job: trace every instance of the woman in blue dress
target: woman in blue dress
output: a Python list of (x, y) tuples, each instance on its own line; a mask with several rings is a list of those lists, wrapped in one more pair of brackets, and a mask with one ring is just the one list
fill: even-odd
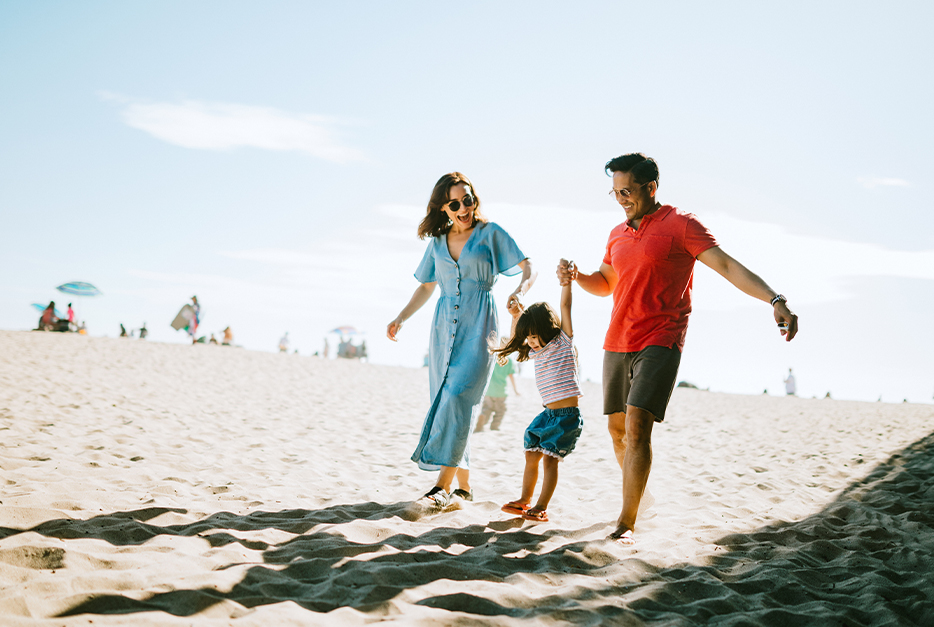
[[(435, 486), (423, 497), (443, 508), (453, 496), (473, 500), (469, 477), (469, 441), (493, 367), (490, 342), (495, 341), (498, 333), (498, 318), (491, 291), (498, 274), (514, 275), (522, 272), (521, 282), (508, 300), (519, 299), (534, 283), (531, 263), (504, 229), (486, 219), (480, 211), (480, 201), (470, 180), (463, 173), (453, 172), (445, 175), (436, 183), (418, 231), (420, 239), (429, 238), (429, 244), (414, 276), (421, 283), (400, 315), (387, 326), (387, 335), (393, 342), (405, 322), (428, 301), (437, 285), (442, 289), (433, 318), (429, 352), (430, 408), (423, 425), (419, 442), (412, 458), (423, 470), (440, 470)], [(451, 491), (455, 478), (459, 489)]]

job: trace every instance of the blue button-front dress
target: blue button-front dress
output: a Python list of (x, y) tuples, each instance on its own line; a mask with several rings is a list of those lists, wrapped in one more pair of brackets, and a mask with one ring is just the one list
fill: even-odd
[(437, 282), (441, 292), (434, 314), (429, 350), (430, 408), (423, 425), (419, 442), (412, 458), (423, 470), (439, 470), (442, 466), (469, 468), (469, 441), (493, 367), (493, 358), (489, 350), (491, 340), (496, 343), (498, 332), (498, 318), (491, 291), (498, 274), (514, 275), (522, 271), (517, 265), (526, 258), (509, 234), (496, 224), (480, 222), (476, 224), (456, 263), (449, 253), (446, 235), (432, 238), (414, 277), (421, 283)]

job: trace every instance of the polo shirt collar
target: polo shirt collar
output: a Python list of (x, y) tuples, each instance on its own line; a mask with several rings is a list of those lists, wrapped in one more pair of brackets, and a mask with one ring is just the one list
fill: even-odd
[[(666, 219), (672, 212), (675, 208), (670, 205), (662, 205), (658, 210), (651, 214), (644, 216), (640, 225), (640, 231), (644, 227), (647, 222), (659, 221)], [(635, 231), (629, 222), (628, 219), (625, 224), (630, 229)]]

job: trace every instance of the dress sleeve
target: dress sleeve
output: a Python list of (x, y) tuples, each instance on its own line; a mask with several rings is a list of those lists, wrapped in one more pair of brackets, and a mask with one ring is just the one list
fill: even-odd
[(436, 281), (434, 248), (435, 250), (435, 238), (432, 238), (427, 247), (422, 260), (417, 269), (414, 276), (421, 283), (431, 283)]
[(522, 271), (517, 265), (526, 258), (511, 236), (503, 229), (494, 223), (490, 223), (488, 228), (490, 232), (489, 242), (493, 260), (493, 275), (501, 273), (510, 276), (518, 274)]

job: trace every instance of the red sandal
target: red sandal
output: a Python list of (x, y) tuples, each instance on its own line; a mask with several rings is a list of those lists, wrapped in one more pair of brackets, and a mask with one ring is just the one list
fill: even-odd
[(542, 522), (546, 522), (549, 520), (548, 515), (546, 510), (534, 507), (526, 510), (522, 515), (524, 519), (533, 521)]
[(529, 508), (529, 504), (523, 503), (519, 501), (512, 501), (500, 507), (502, 511), (511, 514), (522, 516), (527, 512)]

